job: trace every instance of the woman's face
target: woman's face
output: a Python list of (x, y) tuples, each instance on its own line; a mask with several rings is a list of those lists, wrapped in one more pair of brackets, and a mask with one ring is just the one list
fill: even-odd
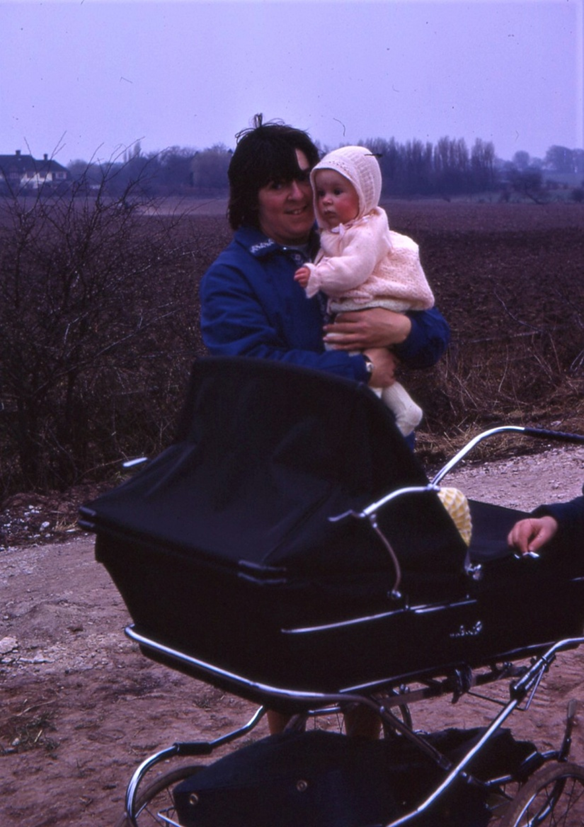
[(307, 241), (314, 222), (312, 192), (309, 177), (310, 167), (306, 155), (300, 150), (295, 151), (302, 176), (287, 182), (272, 182), (261, 188), (258, 193), (259, 225), (264, 234), (281, 245), (297, 245)]

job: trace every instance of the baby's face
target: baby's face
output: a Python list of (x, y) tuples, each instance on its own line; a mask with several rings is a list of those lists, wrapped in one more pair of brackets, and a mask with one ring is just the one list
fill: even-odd
[(315, 196), (319, 212), (330, 228), (336, 227), (340, 224), (349, 222), (357, 217), (359, 210), (359, 200), (357, 192), (351, 182), (335, 170), (327, 169), (320, 169), (315, 174)]

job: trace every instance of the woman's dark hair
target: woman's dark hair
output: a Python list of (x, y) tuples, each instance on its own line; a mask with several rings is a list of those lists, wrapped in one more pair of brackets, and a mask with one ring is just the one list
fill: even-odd
[(272, 182), (286, 182), (301, 177), (301, 172), (297, 161), (296, 150), (300, 150), (305, 154), (311, 168), (319, 161), (318, 150), (306, 132), (277, 121), (263, 123), (262, 114), (254, 116), (254, 124), (252, 128), (244, 130), (237, 135), (237, 145), (229, 165), (228, 174), (230, 189), (228, 212), (229, 223), (234, 230), (243, 225), (258, 227), (258, 193), (260, 189)]

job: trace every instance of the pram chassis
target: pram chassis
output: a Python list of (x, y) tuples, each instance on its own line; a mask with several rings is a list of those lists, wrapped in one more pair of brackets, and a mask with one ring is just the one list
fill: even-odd
[[(510, 802), (504, 788), (507, 783), (523, 783), (545, 764), (554, 761), (567, 765), (575, 707), (571, 704), (564, 739), (559, 749), (530, 755), (517, 774), (507, 773), (495, 778), (478, 778), (469, 767), (514, 711), (524, 703), (527, 709), (541, 680), (559, 652), (581, 645), (582, 618), (563, 612), (557, 620), (546, 605), (548, 628), (531, 641), (509, 625), (509, 641), (497, 630), (486, 634), (470, 610), (477, 602), (472, 589), (482, 587), (483, 567), (467, 554), (465, 559), (454, 541), (467, 585), (455, 595), (450, 578), (443, 602), (433, 602), (423, 581), (416, 599), (410, 599), (419, 584), (403, 566), (403, 559), (385, 529), (384, 510), (404, 500), (420, 497), (427, 506), (445, 475), (481, 441), (494, 435), (512, 433), (549, 440), (584, 442), (584, 437), (517, 426), (504, 426), (486, 431), (470, 442), (428, 484), (419, 484), (419, 474), (414, 470), (406, 484), (375, 498), (366, 505), (327, 514), (330, 524), (366, 523), (384, 547), (389, 570), (385, 609), (374, 606), (370, 615), (356, 609), (346, 617), (310, 616), (305, 625), (295, 615), (278, 617), (277, 645), (289, 646), (294, 668), (272, 674), (264, 659), (252, 660), (248, 675), (237, 654), (215, 660), (204, 646), (200, 653), (173, 639), (176, 623), (156, 634), (147, 622), (142, 622), (143, 612), (138, 604), (136, 622), (125, 631), (146, 656), (261, 705), (247, 725), (212, 742), (180, 742), (146, 759), (135, 773), (127, 789), (125, 824), (135, 827), (142, 807), (139, 789), (144, 778), (153, 767), (174, 756), (203, 756), (249, 732), (262, 719), (264, 706), (302, 715), (317, 715), (319, 710), (359, 703), (374, 710), (389, 730), (405, 738), (440, 768), (441, 778), (418, 803), (383, 824), (387, 827), (414, 824), (434, 807), (443, 795), (461, 781), (493, 795), (501, 802)], [(405, 621), (405, 633), (409, 632), (411, 619), (437, 615), (450, 612), (448, 642), (441, 659), (433, 656), (431, 642), (422, 652), (422, 657), (406, 657), (404, 664), (370, 669), (370, 661), (322, 679), (316, 670), (297, 681), (296, 676), (309, 638), (314, 662), (323, 657), (330, 643), (352, 635), (351, 661), (354, 653), (358, 656), (361, 629), (370, 634), (382, 624)], [(422, 700), (450, 693), (455, 700), (480, 686), (504, 679), (510, 679), (509, 699), (463, 756), (453, 760), (391, 710)], [(103, 530), (92, 507), (82, 508), (82, 526), (111, 537), (115, 554), (119, 550), (119, 531), (105, 520)], [(284, 569), (272, 564), (258, 580), (253, 566), (243, 566), (239, 582), (264, 585), (278, 584)], [(579, 571), (570, 578), (569, 606), (581, 599), (584, 577)], [(114, 553), (104, 557), (115, 581), (126, 573), (117, 567)], [(476, 654), (472, 654), (475, 636), (487, 641)], [(526, 573), (533, 562), (527, 557), (516, 562)], [(553, 796), (560, 799), (565, 783), (558, 781)], [(129, 608), (133, 615), (136, 604), (130, 583)], [(178, 826), (176, 821), (161, 814), (159, 822)], [(142, 537), (134, 531), (136, 548), (141, 548)], [(501, 827), (525, 822), (507, 822), (503, 814)], [(486, 591), (487, 604), (499, 606)], [(516, 665), (531, 656), (530, 666)], [(580, 768), (574, 768), (573, 775), (579, 777)], [(149, 539), (144, 548), (154, 547)], [(524, 824), (543, 823), (537, 819)]]
[[(527, 667), (508, 663), (472, 677), (465, 691), (470, 692), (478, 687), (510, 677), (509, 699), (484, 732), (481, 737), (455, 765), (440, 753), (409, 725), (390, 711), (404, 703), (412, 704), (418, 701), (458, 693), (456, 681), (450, 676), (440, 681), (430, 681), (427, 686), (410, 692), (402, 691), (380, 697), (342, 692), (338, 694), (324, 694), (296, 693), (280, 687), (261, 687), (264, 692), (275, 697), (284, 695), (304, 706), (308, 701), (316, 711), (309, 714), (318, 715), (320, 709), (326, 713), (352, 703), (358, 703), (371, 707), (389, 727), (408, 738), (423, 752), (433, 759), (444, 772), (444, 778), (414, 809), (387, 823), (383, 827), (397, 827), (414, 822), (417, 817), (424, 813), (459, 779), (489, 790), (497, 799), (497, 808), (505, 801), (504, 786), (518, 780), (509, 775), (483, 781), (479, 779), (466, 769), (514, 711), (523, 704), (528, 708), (543, 677), (559, 653), (581, 645), (584, 638), (574, 638), (557, 642)], [(151, 756), (139, 766), (128, 785), (126, 797), (126, 823), (139, 827), (137, 820), (140, 811), (138, 793), (146, 775), (155, 765), (174, 757), (190, 757), (210, 755), (214, 750), (245, 735), (259, 723), (266, 710), (261, 706), (243, 727), (211, 742), (180, 742)], [(572, 729), (576, 711), (576, 701), (570, 701), (565, 732), (559, 749), (531, 755), (521, 768), (519, 778), (522, 783), (548, 762), (566, 763), (569, 756)], [(125, 632), (144, 650), (150, 649), (180, 661), (184, 656), (138, 634), (131, 626)], [(179, 823), (163, 815), (161, 823), (182, 827)], [(215, 670), (207, 664), (197, 664), (211, 675)], [(230, 679), (245, 681), (243, 677), (230, 675)]]

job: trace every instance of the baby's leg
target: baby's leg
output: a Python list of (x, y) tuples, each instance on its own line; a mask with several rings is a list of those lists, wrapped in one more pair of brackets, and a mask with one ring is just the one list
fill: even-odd
[[(402, 434), (406, 437), (410, 435), (421, 421), (423, 417), (423, 410), (414, 402), (405, 389), (400, 383), (396, 382), (387, 388), (370, 387), (372, 391), (383, 400), (386, 405), (392, 410), (396, 418), (396, 423)], [(325, 349), (335, 349), (326, 343), (325, 343)], [(360, 351), (350, 352), (350, 355), (354, 355)]]
[(411, 434), (422, 419), (423, 415), (423, 411), (412, 399), (401, 383), (396, 382), (387, 388), (382, 389), (381, 398), (384, 402), (395, 414), (397, 426), (404, 436)]

